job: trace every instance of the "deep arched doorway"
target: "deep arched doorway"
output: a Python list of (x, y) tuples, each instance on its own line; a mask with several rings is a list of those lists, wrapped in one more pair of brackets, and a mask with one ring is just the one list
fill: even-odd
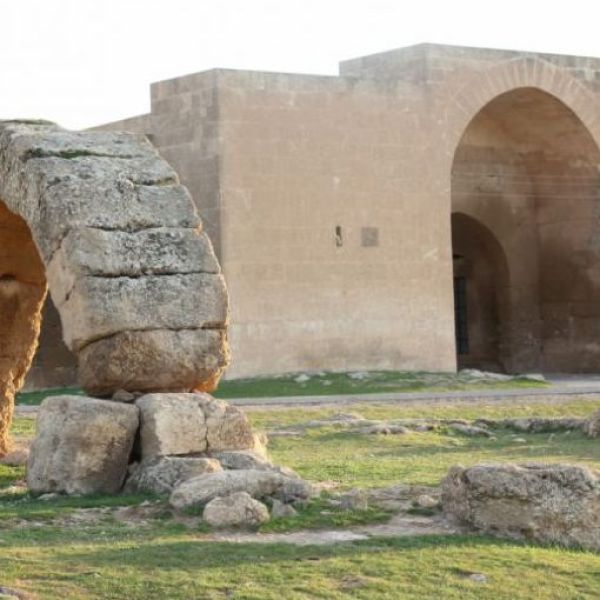
[(453, 213), (452, 219), (453, 266), (455, 309), (455, 323), (457, 358), (459, 367), (477, 367), (496, 371), (504, 369), (504, 343), (509, 316), (507, 310), (509, 272), (505, 255), (499, 243), (490, 230), (475, 219), (461, 213)]
[[(486, 278), (493, 282), (494, 293), (488, 292), (484, 313), (496, 314), (498, 329), (495, 334), (489, 320), (485, 335), (488, 347), (496, 347), (498, 367), (511, 373), (539, 369), (550, 372), (600, 372), (600, 152), (589, 132), (576, 115), (557, 98), (536, 88), (519, 88), (499, 96), (490, 102), (471, 120), (456, 150), (452, 170), (452, 211), (473, 219), (494, 238), (506, 261), (506, 281), (497, 275), (497, 267), (490, 267)], [(462, 223), (459, 228), (454, 218), (453, 253), (460, 256), (459, 246), (476, 247), (482, 230)], [(467, 361), (472, 366), (488, 367), (488, 353)], [(459, 355), (459, 364), (465, 364), (465, 357)]]

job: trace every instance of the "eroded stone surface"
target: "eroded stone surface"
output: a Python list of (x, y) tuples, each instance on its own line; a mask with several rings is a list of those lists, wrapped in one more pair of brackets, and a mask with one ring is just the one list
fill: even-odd
[(99, 395), (108, 395), (122, 384), (132, 391), (181, 391), (195, 389), (211, 391), (216, 387), (221, 374), (230, 361), (225, 330), (212, 329), (180, 330), (156, 329), (144, 331), (127, 331), (99, 340), (88, 345), (79, 352), (79, 370), (80, 382), (87, 391)]
[(265, 454), (264, 441), (253, 430), (244, 412), (238, 408), (224, 401), (216, 399), (206, 394), (199, 397), (206, 418), (208, 447), (211, 451), (232, 450), (253, 450), (259, 454)]
[(451, 469), (442, 484), (442, 505), (445, 514), (461, 523), (470, 525), (485, 533), (514, 538), (523, 538), (540, 542), (587, 548), (596, 550), (600, 549), (600, 473), (581, 466), (561, 464), (553, 465), (533, 464), (529, 465), (489, 464), (466, 468), (457, 466)]
[(217, 528), (244, 527), (255, 527), (268, 521), (270, 517), (267, 507), (261, 502), (253, 498), (245, 491), (234, 493), (224, 497), (218, 497), (208, 502), (203, 511), (203, 519), (210, 525)]
[(137, 406), (79, 396), (65, 396), (48, 397), (43, 401), (38, 415), (36, 436), (31, 446), (27, 471), (27, 482), (30, 490), (36, 493), (53, 492), (64, 492), (70, 494), (115, 493), (119, 491), (124, 480), (139, 421)]
[[(262, 460), (266, 464), (267, 460), (261, 457), (265, 451), (261, 437), (254, 432), (249, 421), (243, 411), (205, 393), (158, 393), (144, 395), (136, 400), (136, 404), (139, 408), (141, 424), (140, 433), (142, 457), (195, 454), (205, 452), (218, 457), (221, 451), (251, 451), (256, 464)], [(240, 467), (243, 461), (245, 466), (251, 466), (251, 457), (236, 457), (223, 454), (225, 460), (234, 461)]]
[(187, 457), (169, 456), (167, 457), (155, 457), (147, 459), (134, 466), (125, 486), (125, 491), (138, 492), (147, 492), (159, 494), (169, 493), (178, 485), (184, 481), (203, 474), (222, 470), (218, 460), (205, 457)]
[(199, 476), (184, 482), (175, 489), (170, 497), (170, 504), (177, 509), (183, 509), (198, 506), (203, 506), (216, 497), (229, 495), (238, 492), (246, 492), (254, 498), (259, 499), (273, 496), (283, 502), (291, 502), (297, 500), (305, 500), (313, 494), (312, 485), (300, 479), (292, 478), (270, 471), (249, 469), (243, 470), (222, 471)]
[(55, 300), (59, 313), (68, 315), (68, 319), (63, 318), (63, 335), (68, 347), (78, 351), (90, 342), (123, 332), (160, 329), (175, 330), (225, 329), (227, 322), (226, 292), (224, 279), (221, 275), (191, 273), (141, 277), (83, 277), (76, 280), (67, 298)]
[(157, 456), (178, 455), (184, 455), (204, 452), (207, 448), (207, 429), (205, 417), (199, 400), (200, 394), (150, 394), (141, 397), (135, 403), (140, 411), (140, 430), (141, 454), (143, 459)]

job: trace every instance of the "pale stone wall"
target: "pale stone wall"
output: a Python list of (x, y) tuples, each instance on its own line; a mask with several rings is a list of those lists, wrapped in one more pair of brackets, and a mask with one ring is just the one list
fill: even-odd
[[(340, 77), (216, 70), (152, 84), (152, 113), (103, 127), (146, 132), (191, 191), (223, 267), (231, 295), (232, 377), (300, 370), (381, 368), (451, 370), (455, 368), (451, 213), (469, 215), (491, 231), (507, 260), (508, 272), (500, 314), (504, 329), (498, 335), (500, 366), (513, 370), (532, 368), (600, 370), (600, 316), (596, 316), (600, 285), (597, 269), (597, 145), (600, 138), (600, 59), (424, 44), (340, 63)], [(482, 110), (501, 95), (523, 88), (533, 88), (571, 113), (578, 125), (565, 135), (561, 110), (545, 112), (548, 105), (542, 98), (531, 98), (534, 126), (524, 126), (522, 109), (514, 111), (510, 102)], [(473, 325), (481, 358), (494, 359), (485, 330), (493, 322), (488, 304)], [(558, 168), (564, 176), (558, 181), (545, 177)], [(480, 284), (490, 298), (494, 281)], [(465, 248), (474, 248), (473, 240), (465, 240)]]
[[(420, 111), (426, 100), (423, 90), (408, 84), (391, 85), (387, 82), (357, 82), (336, 78), (255, 73), (221, 72), (219, 79), (220, 130), (221, 144), (222, 264), (230, 286), (232, 313), (231, 339), (233, 360), (231, 376), (300, 370), (389, 369), (453, 370), (454, 364), (452, 305), (447, 301), (449, 257), (449, 224), (437, 210), (436, 182), (428, 173), (428, 117)], [(341, 245), (335, 242), (337, 227), (341, 229)]]

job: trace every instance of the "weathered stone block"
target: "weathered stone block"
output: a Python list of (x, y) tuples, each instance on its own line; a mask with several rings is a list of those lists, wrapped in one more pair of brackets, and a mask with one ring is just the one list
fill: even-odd
[(600, 546), (600, 473), (582, 466), (562, 464), (552, 465), (533, 464), (529, 465), (487, 464), (467, 468), (456, 466), (451, 469), (442, 484), (442, 504), (445, 515), (486, 533), (513, 538), (523, 538), (540, 542), (599, 550)]
[(244, 412), (238, 408), (224, 401), (215, 399), (207, 394), (203, 394), (200, 399), (206, 420), (208, 448), (212, 451), (231, 450), (253, 450), (260, 454), (264, 454), (265, 450), (259, 438), (253, 430)]
[(151, 392), (201, 389), (212, 392), (229, 360), (229, 355), (225, 331), (217, 329), (195, 329), (178, 331), (158, 329), (145, 331), (125, 331), (89, 344), (78, 353), (79, 381), (88, 393), (99, 395), (108, 395), (125, 386), (128, 390)]
[(76, 280), (86, 276), (107, 277), (138, 277), (144, 275), (167, 275), (193, 273), (219, 273), (220, 269), (207, 236), (199, 230), (182, 228), (160, 227), (134, 232), (110, 231), (90, 227), (73, 229), (68, 233), (47, 267), (47, 275), (53, 282), (53, 294), (57, 302), (63, 301), (71, 292)]
[(135, 466), (125, 485), (125, 490), (133, 492), (147, 492), (159, 494), (169, 493), (178, 485), (184, 481), (203, 474), (222, 470), (219, 461), (213, 458), (201, 457), (183, 457), (175, 456), (157, 457), (159, 456), (144, 460)]
[(224, 471), (202, 475), (181, 483), (173, 492), (170, 497), (170, 504), (177, 509), (183, 509), (198, 506), (203, 506), (215, 498), (229, 495), (238, 492), (246, 492), (254, 498), (259, 499), (273, 496), (284, 502), (290, 502), (296, 500), (306, 500), (313, 494), (312, 485), (300, 479), (288, 477), (271, 471), (249, 469), (247, 470), (238, 470)]
[(203, 517), (204, 521), (213, 527), (217, 528), (240, 527), (255, 527), (268, 521), (270, 517), (267, 507), (259, 501), (254, 499), (247, 493), (242, 491), (223, 497), (218, 497), (210, 501), (205, 507), (203, 513)]
[(228, 320), (227, 294), (223, 277), (217, 274), (177, 274), (173, 275), (105, 278), (101, 277), (85, 277), (75, 281), (68, 299), (54, 299), (62, 318), (64, 340), (71, 349), (78, 350), (93, 341), (125, 331), (157, 329), (182, 329), (225, 328)]
[(140, 428), (141, 454), (143, 459), (157, 456), (178, 455), (184, 455), (204, 452), (207, 448), (205, 416), (199, 401), (200, 394), (174, 394), (149, 394), (141, 397), (134, 403), (140, 409)]
[(127, 472), (127, 468), (139, 421), (137, 406), (78, 396), (57, 396), (44, 399), (38, 416), (36, 436), (31, 447), (27, 471), (27, 484), (33, 493), (60, 492), (71, 494), (114, 493), (119, 492)]

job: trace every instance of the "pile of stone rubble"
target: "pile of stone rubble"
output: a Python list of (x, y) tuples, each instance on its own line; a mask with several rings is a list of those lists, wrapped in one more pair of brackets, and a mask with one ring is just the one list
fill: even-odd
[(305, 502), (313, 493), (312, 487), (291, 470), (271, 464), (266, 455), (266, 438), (253, 431), (244, 413), (232, 406), (205, 393), (155, 393), (138, 396), (124, 391), (114, 395), (118, 401), (79, 396), (58, 396), (48, 398), (42, 403), (38, 417), (37, 434), (30, 450), (26, 482), (33, 493), (91, 494), (96, 493), (140, 492), (170, 495), (170, 505), (179, 510), (204, 508), (205, 521), (215, 526), (257, 525), (269, 519), (268, 503), (277, 516), (294, 514), (294, 505)]

